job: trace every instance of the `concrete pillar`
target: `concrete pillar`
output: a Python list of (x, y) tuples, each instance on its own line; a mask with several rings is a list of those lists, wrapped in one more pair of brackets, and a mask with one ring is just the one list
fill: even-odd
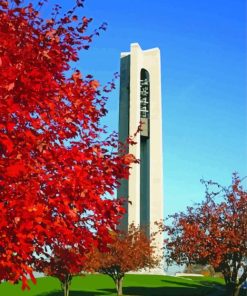
[[(132, 43), (130, 52), (121, 53), (120, 79), (119, 132), (120, 141), (124, 141), (129, 135), (134, 135), (141, 120), (144, 124), (143, 131), (138, 135), (137, 144), (129, 147), (129, 153), (133, 154), (141, 161), (140, 165), (134, 165), (131, 170), (131, 174), (128, 181), (123, 181), (121, 186), (118, 191), (118, 197), (126, 197), (131, 202), (126, 205), (127, 209), (127, 213), (123, 219), (121, 227), (127, 230), (129, 224), (133, 222), (134, 224), (143, 226), (150, 225), (152, 226), (154, 222), (163, 219), (163, 203), (164, 199), (163, 192), (163, 163), (162, 140), (162, 113), (161, 90), (160, 50), (156, 48), (142, 51), (138, 43)], [(163, 245), (163, 237), (159, 237), (157, 241), (158, 248)], [(147, 230), (150, 234), (151, 229)]]

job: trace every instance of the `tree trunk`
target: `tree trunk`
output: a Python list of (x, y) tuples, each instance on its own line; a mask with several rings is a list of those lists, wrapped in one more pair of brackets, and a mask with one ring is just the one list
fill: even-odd
[(69, 296), (69, 283), (67, 279), (64, 284), (64, 296)]
[(241, 286), (236, 286), (234, 290), (233, 296), (239, 296)]
[(118, 279), (117, 278), (115, 282), (116, 286), (117, 294), (119, 296), (123, 295), (122, 286), (123, 281), (123, 277), (122, 277)]
[(226, 295), (229, 296), (239, 296), (241, 286), (239, 285), (233, 284), (230, 284), (226, 285), (226, 292), (227, 290)]
[(65, 278), (63, 282), (61, 282), (61, 284), (64, 292), (64, 296), (69, 296), (69, 290), (71, 282), (71, 280), (69, 276), (67, 276), (66, 279)]

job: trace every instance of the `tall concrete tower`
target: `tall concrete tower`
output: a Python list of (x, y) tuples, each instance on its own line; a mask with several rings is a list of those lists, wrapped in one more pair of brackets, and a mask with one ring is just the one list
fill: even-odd
[[(143, 122), (143, 131), (138, 135), (137, 144), (129, 147), (129, 152), (135, 155), (140, 161), (140, 165), (134, 165), (131, 171), (130, 177), (128, 181), (123, 181), (118, 191), (118, 197), (127, 197), (130, 203), (126, 204), (127, 212), (122, 222), (122, 228), (127, 229), (129, 224), (133, 222), (137, 225), (145, 226), (150, 225), (152, 226), (155, 221), (163, 219), (163, 170), (162, 135), (162, 116), (161, 93), (160, 50), (156, 48), (142, 51), (138, 43), (132, 43), (130, 52), (125, 52), (121, 53), (120, 79), (120, 98), (119, 121), (119, 133), (120, 141), (124, 141), (129, 135), (133, 135), (136, 131), (140, 121)], [(162, 245), (163, 238), (161, 237), (158, 243)]]

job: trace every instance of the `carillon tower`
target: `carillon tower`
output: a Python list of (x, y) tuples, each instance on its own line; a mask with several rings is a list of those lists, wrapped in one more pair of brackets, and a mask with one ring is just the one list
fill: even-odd
[[(156, 221), (163, 219), (163, 203), (164, 199), (163, 192), (163, 164), (162, 141), (162, 115), (161, 92), (160, 50), (157, 48), (146, 50), (142, 50), (138, 43), (132, 43), (130, 52), (121, 53), (120, 80), (120, 97), (119, 120), (119, 133), (120, 141), (124, 141), (129, 135), (133, 135), (136, 131), (140, 121), (143, 123), (142, 132), (138, 135), (137, 144), (129, 147), (129, 152), (135, 155), (140, 161), (140, 165), (134, 165), (131, 170), (131, 174), (128, 181), (123, 181), (118, 191), (118, 197), (127, 197), (130, 202), (126, 204), (127, 212), (122, 222), (122, 228), (127, 229), (129, 224), (133, 222), (137, 225), (145, 226), (152, 225)], [(163, 239), (161, 236), (157, 242), (161, 247)], [(148, 228), (148, 232), (152, 231)]]

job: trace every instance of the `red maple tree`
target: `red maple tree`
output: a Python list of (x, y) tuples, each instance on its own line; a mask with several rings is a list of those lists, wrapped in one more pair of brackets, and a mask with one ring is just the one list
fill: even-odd
[(105, 106), (106, 98), (104, 94), (114, 88), (114, 81), (100, 90), (99, 82), (90, 75), (83, 76), (77, 68), (71, 75), (72, 63), (78, 61), (78, 52), (82, 49), (87, 49), (94, 36), (106, 28), (104, 24), (91, 34), (86, 34), (86, 30), (91, 20), (85, 17), (79, 18), (76, 14), (76, 8), (83, 6), (83, 0), (77, 0), (75, 6), (61, 17), (59, 6), (55, 6), (50, 19), (43, 19), (38, 12), (44, 3), (40, 1), (35, 9), (32, 3), (25, 5), (18, 0), (0, 2), (0, 173), (0, 280), (8, 280), (15, 281), (22, 278), (23, 289), (27, 287), (27, 273), (33, 278), (31, 264), (34, 252), (40, 256), (47, 246), (51, 247), (58, 242), (63, 248), (83, 242), (85, 248), (98, 244), (108, 243), (109, 232), (114, 229), (124, 211), (119, 201), (104, 198), (106, 193), (113, 194), (114, 190), (119, 184), (119, 179), (128, 177), (131, 163), (136, 162), (135, 157), (124, 153), (119, 155), (116, 150), (118, 139), (116, 134), (105, 136), (106, 131), (100, 124), (100, 120), (107, 112)]
[(33, 261), (35, 270), (43, 273), (47, 276), (51, 276), (56, 278), (60, 281), (61, 287), (65, 296), (69, 296), (69, 292), (71, 283), (74, 275), (82, 275), (82, 270), (85, 270), (85, 262), (87, 261), (87, 257), (85, 255), (85, 250), (81, 250), (77, 246), (77, 248), (69, 246), (66, 247), (57, 245), (58, 246), (53, 246), (52, 252), (41, 258), (37, 258)]
[(168, 238), (166, 242), (167, 256), (167, 261), (174, 261), (179, 264), (210, 264), (217, 270), (222, 272), (225, 280), (228, 296), (238, 296), (240, 288), (246, 279), (247, 275), (247, 266), (246, 262), (247, 254), (247, 193), (241, 184), (241, 180), (237, 174), (233, 174), (232, 186), (225, 188), (211, 181), (203, 183), (206, 185), (206, 200), (194, 207), (188, 207), (187, 212), (178, 213), (172, 216), (172, 225), (166, 227)]
[(146, 234), (146, 230), (131, 224), (127, 232), (124, 231), (112, 232), (112, 241), (108, 244), (107, 248), (102, 251), (95, 249), (88, 259), (88, 265), (91, 269), (111, 277), (115, 284), (117, 295), (122, 295), (123, 291), (122, 286), (124, 277), (127, 272), (132, 272), (159, 267), (162, 257), (161, 252), (158, 252), (155, 245), (155, 239), (161, 228), (161, 224), (158, 231), (151, 234), (150, 239)]

